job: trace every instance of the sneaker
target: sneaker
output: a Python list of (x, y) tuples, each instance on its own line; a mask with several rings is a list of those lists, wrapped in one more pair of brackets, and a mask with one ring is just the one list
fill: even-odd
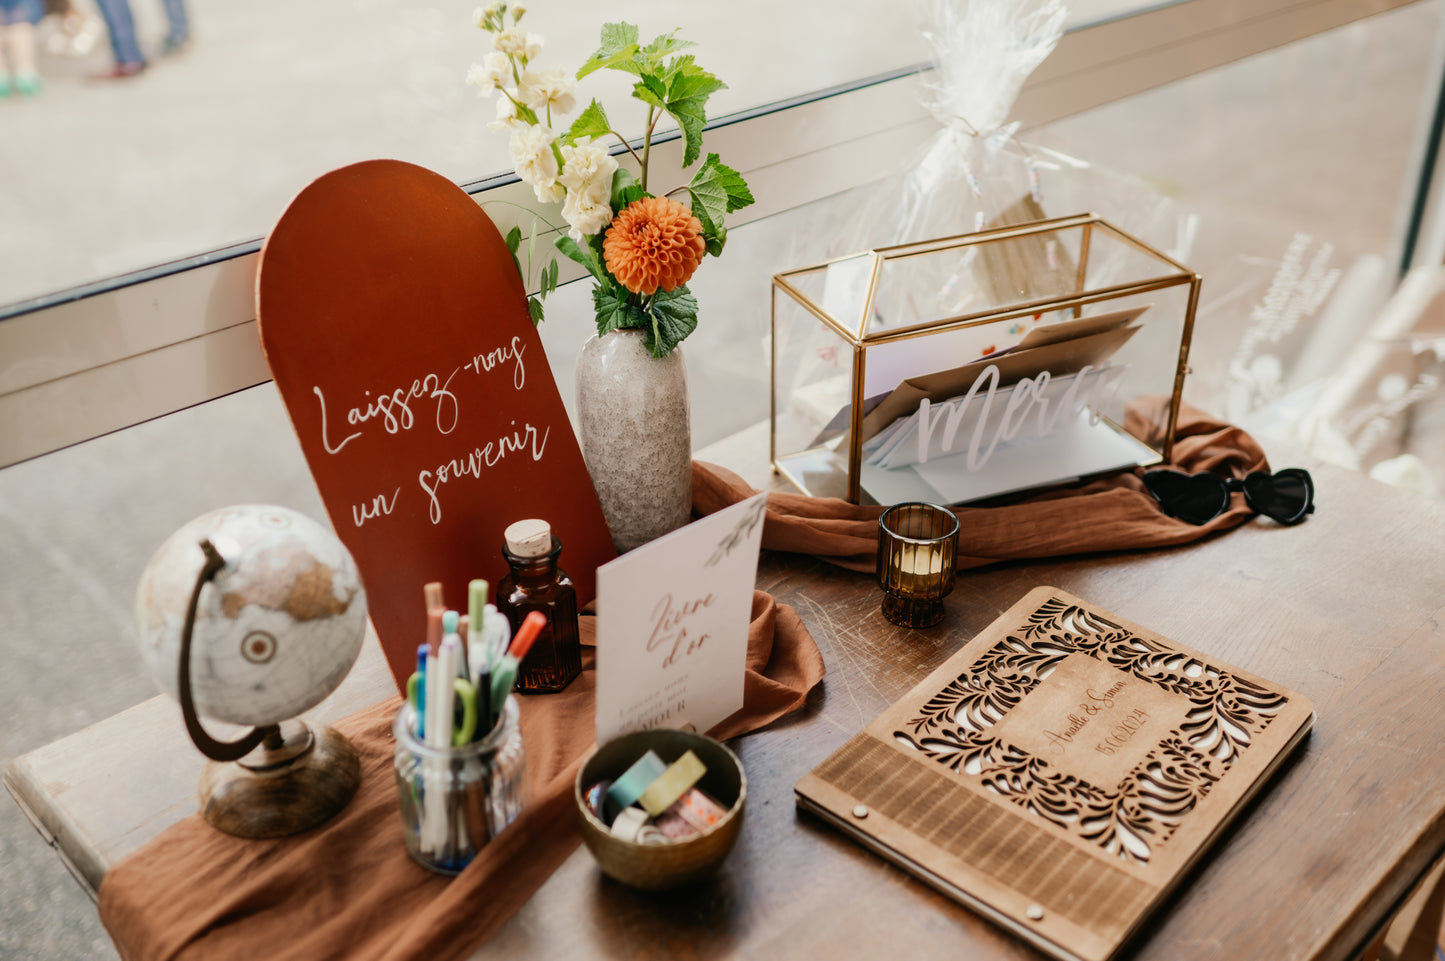
[(148, 64), (142, 61), (129, 63), (117, 63), (107, 69), (89, 74), (89, 79), (98, 81), (107, 80), (115, 80), (131, 78), (143, 72)]
[(10, 95), (11, 89), (11, 79), (8, 73), (0, 73), (0, 98), (6, 98)]
[(15, 75), (14, 82), (15, 89), (23, 96), (30, 97), (37, 96), (43, 88), (44, 83), (41, 77), (35, 72)]
[(189, 36), (179, 37), (168, 35), (163, 40), (159, 52), (160, 57), (168, 57), (183, 53), (189, 49), (191, 42)]

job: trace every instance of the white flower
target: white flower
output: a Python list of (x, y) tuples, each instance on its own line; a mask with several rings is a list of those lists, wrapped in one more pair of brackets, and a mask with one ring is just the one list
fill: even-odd
[(509, 6), (513, 16), (514, 23), (520, 21), (527, 12), (526, 5), (522, 2), (514, 2)]
[(500, 97), (496, 103), (496, 120), (488, 124), (489, 129), (496, 130), (515, 129), (526, 124), (517, 117), (515, 104), (509, 97)]
[(467, 83), (478, 88), (479, 96), (488, 96), (510, 78), (510, 62), (505, 54), (494, 52), (487, 54), (482, 64), (472, 64), (467, 75)]
[(558, 172), (556, 158), (552, 149), (553, 134), (548, 128), (539, 124), (523, 126), (513, 131), (509, 144), (510, 154), (517, 173), (522, 180), (532, 186), (539, 201), (552, 202), (562, 199), (562, 186), (556, 183)]
[(585, 236), (596, 234), (612, 222), (613, 215), (609, 201), (611, 181), (607, 186), (595, 181), (582, 189), (568, 191), (561, 213), (570, 227), (569, 236), (580, 243)]
[(575, 83), (565, 70), (529, 71), (522, 73), (516, 98), (540, 114), (549, 109), (558, 114), (566, 114), (575, 107)]
[(499, 30), (494, 37), (494, 45), (495, 49), (509, 55), (527, 57), (530, 49), (534, 55), (540, 52), (542, 38), (534, 34), (528, 35), (516, 26)]
[(565, 196), (565, 191), (561, 184), (555, 180), (546, 185), (538, 184), (533, 185), (534, 193), (539, 202), (546, 203), (556, 203), (562, 201)]
[(605, 189), (610, 194), (612, 179), (618, 165), (617, 161), (610, 155), (603, 145), (594, 140), (579, 141), (574, 145), (565, 145), (560, 148), (563, 159), (563, 168), (558, 180), (572, 193), (583, 191), (594, 184)]
[(490, 4), (484, 7), (476, 7), (473, 13), (473, 22), (477, 27), (485, 30), (489, 28), (488, 24), (497, 20), (503, 12), (504, 4), (501, 0), (495, 0)]

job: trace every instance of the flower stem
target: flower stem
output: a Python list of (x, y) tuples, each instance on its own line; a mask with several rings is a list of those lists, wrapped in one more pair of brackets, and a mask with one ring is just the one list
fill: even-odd
[(562, 228), (552, 223), (531, 208), (521, 204), (503, 200), (490, 200), (482, 202), (480, 205), (483, 209), (488, 206), (498, 204), (516, 208), (532, 215), (536, 221), (538, 220), (545, 224), (552, 230), (556, 232), (562, 232)]
[(648, 166), (653, 128), (656, 122), (656, 109), (649, 104), (648, 111), (646, 131), (644, 135), (643, 152), (640, 162), (640, 173), (639, 184), (645, 193), (647, 188)]
[(645, 169), (645, 164), (625, 138), (618, 132), (609, 128), (608, 132), (619, 140), (633, 158), (638, 164), (640, 169)]

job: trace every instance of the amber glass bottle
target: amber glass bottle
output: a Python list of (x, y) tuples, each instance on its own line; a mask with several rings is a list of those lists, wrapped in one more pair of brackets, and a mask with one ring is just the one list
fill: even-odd
[(557, 566), (562, 544), (551, 532), (549, 523), (542, 520), (517, 521), (506, 529), (503, 555), (511, 569), (498, 583), (496, 601), (498, 609), (507, 616), (515, 633), (529, 612), (536, 610), (547, 616), (547, 623), (519, 667), (515, 689), (522, 692), (540, 693), (562, 691), (581, 671), (581, 658), (576, 593), (572, 579)]

